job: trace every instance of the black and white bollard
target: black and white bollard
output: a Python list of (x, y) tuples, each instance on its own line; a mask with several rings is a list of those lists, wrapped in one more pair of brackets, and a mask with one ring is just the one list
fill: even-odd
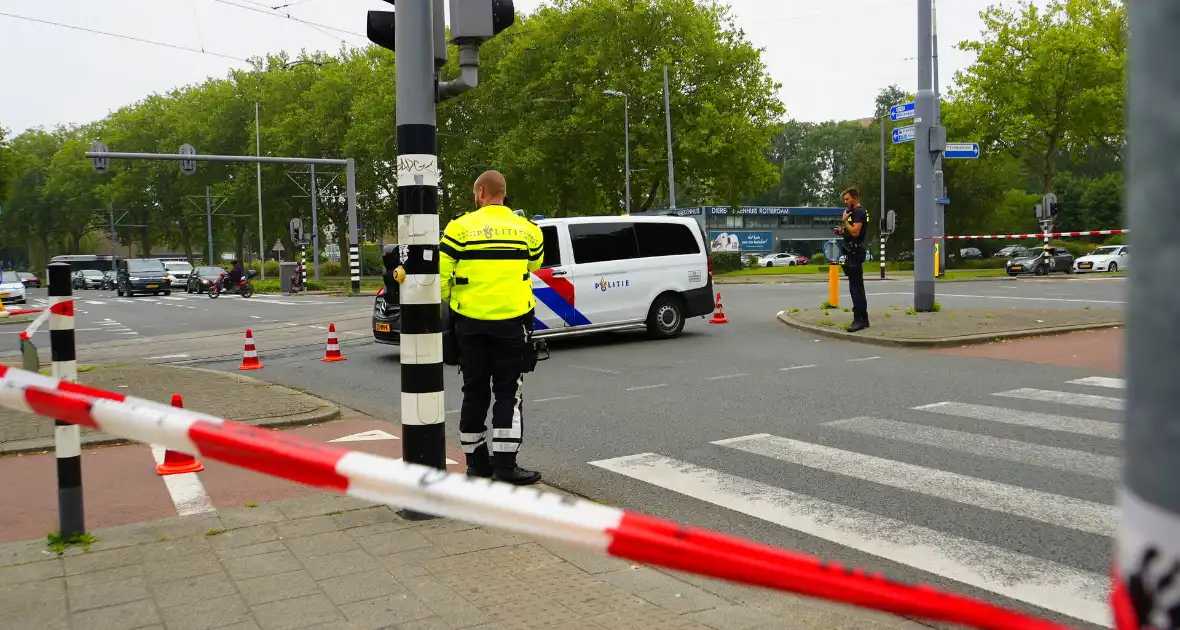
[[(49, 329), (52, 366), (52, 373), (55, 378), (71, 382), (77, 382), (77, 368), (75, 338), (75, 314), (72, 294), (70, 265), (66, 263), (55, 263), (48, 266), (48, 287)], [(60, 534), (64, 540), (85, 533), (82, 482), (80, 428), (76, 425), (56, 420), (54, 439), (57, 469)]]

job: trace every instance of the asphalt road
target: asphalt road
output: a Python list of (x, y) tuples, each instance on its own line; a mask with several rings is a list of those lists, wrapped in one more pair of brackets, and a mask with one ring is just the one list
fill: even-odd
[[(525, 446), (521, 463), (542, 470), (548, 483), (600, 501), (743, 536), (1039, 612), (1070, 623), (1103, 623), (1107, 611), (1106, 575), (1115, 515), (1112, 496), (1121, 458), (1121, 379), (1094, 370), (869, 346), (819, 338), (784, 326), (773, 319), (779, 310), (816, 305), (827, 297), (825, 285), (721, 285), (729, 326), (691, 321), (680, 339), (659, 342), (622, 334), (552, 343), (554, 357), (526, 378)], [(266, 369), (251, 375), (302, 389), (388, 421), (399, 421), (399, 351), (356, 337), (341, 340), (347, 362), (321, 364), (322, 346), (259, 352)], [(1013, 305), (1122, 307), (1125, 281), (1105, 278), (1022, 279), (1013, 281), (938, 284), (943, 308)], [(869, 284), (870, 304), (908, 304), (911, 285), (903, 280)], [(458, 374), (447, 370), (447, 409), (458, 410), (461, 395)], [(457, 443), (457, 413), (448, 413), (448, 440)], [(203, 363), (209, 368), (236, 369), (236, 360)]]

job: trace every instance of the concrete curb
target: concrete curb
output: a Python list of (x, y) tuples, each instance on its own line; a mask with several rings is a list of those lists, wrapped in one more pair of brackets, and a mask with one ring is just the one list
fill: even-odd
[(26, 324), (33, 320), (23, 315), (19, 315), (17, 316), (11, 316), (0, 318), (0, 326), (5, 325)]
[(1042, 328), (1016, 331), (1006, 331), (988, 334), (978, 334), (930, 339), (900, 339), (846, 332), (837, 328), (812, 325), (794, 319), (781, 312), (776, 319), (788, 326), (826, 337), (882, 346), (917, 348), (940, 348), (987, 343), (997, 340), (1046, 336), (1080, 331), (1122, 327), (1126, 326), (1124, 322), (1115, 322)]
[[(317, 403), (320, 407), (308, 412), (242, 421), (244, 424), (261, 428), (286, 428), (316, 424), (336, 419), (342, 414), (339, 406), (314, 396), (285, 387), (242, 375), (201, 368), (182, 366), (169, 366), (176, 369), (196, 371), (219, 375), (239, 382), (265, 386), (283, 391), (288, 391)], [(51, 437), (0, 443), (0, 457), (24, 454), (39, 453), (54, 450), (54, 443)], [(99, 433), (88, 435), (83, 433), (81, 439), (83, 447), (109, 446), (136, 443), (131, 440)]]

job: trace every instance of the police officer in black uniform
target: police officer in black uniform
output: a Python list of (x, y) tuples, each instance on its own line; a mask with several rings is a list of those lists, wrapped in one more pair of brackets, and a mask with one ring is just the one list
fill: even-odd
[(842, 224), (832, 230), (837, 234), (843, 235), (844, 241), (841, 247), (845, 257), (843, 270), (847, 279), (852, 303), (853, 321), (847, 332), (856, 332), (869, 327), (867, 308), (867, 298), (864, 286), (863, 264), (865, 260), (867, 251), (864, 244), (867, 236), (868, 213), (859, 200), (859, 190), (854, 186), (843, 191), (843, 201), (846, 207), (842, 216)]

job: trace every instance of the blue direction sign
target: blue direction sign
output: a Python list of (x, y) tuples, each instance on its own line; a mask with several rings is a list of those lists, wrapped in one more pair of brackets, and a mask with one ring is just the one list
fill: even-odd
[(903, 104), (895, 105), (890, 108), (890, 117), (893, 122), (915, 118), (916, 113), (915, 108), (915, 104), (911, 102)]
[(893, 143), (902, 143), (915, 141), (915, 126), (910, 125), (893, 129), (892, 134), (892, 139)]
[(980, 148), (978, 143), (947, 143), (944, 155), (946, 159), (978, 159), (980, 156)]
[(950, 204), (950, 200), (951, 199), (943, 197), (945, 198), (936, 198), (935, 200), (937, 204), (942, 205), (948, 205)]

